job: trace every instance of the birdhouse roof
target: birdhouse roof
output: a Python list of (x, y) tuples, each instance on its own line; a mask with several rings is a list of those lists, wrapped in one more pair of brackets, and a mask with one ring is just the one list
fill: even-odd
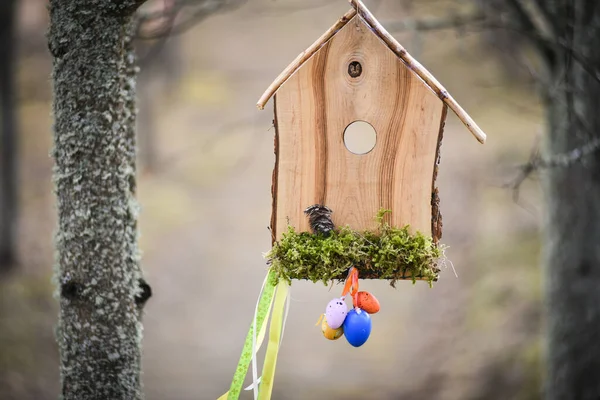
[(375, 35), (379, 37), (394, 54), (415, 74), (423, 81), (426, 86), (436, 94), (438, 98), (446, 104), (457, 116), (478, 141), (483, 144), (486, 140), (486, 135), (475, 122), (430, 72), (425, 69), (415, 58), (411, 56), (401, 44), (389, 34), (385, 28), (379, 23), (373, 15), (364, 5), (361, 0), (349, 0), (353, 8), (346, 13), (330, 28), (281, 72), (279, 76), (274, 80), (259, 99), (257, 106), (261, 111), (265, 105), (281, 86), (333, 37), (349, 22), (355, 18), (360, 18), (362, 22), (366, 24)]

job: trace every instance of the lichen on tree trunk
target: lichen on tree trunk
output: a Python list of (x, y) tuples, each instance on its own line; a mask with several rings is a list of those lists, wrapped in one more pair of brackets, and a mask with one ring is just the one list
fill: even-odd
[(53, 56), (54, 112), (54, 139), (55, 179), (58, 213), (56, 280), (59, 288), (60, 310), (57, 335), (61, 360), (62, 399), (141, 399), (140, 364), (142, 330), (141, 309), (150, 289), (141, 278), (137, 241), (137, 204), (135, 200), (135, 85), (136, 73), (130, 35), (133, 13), (140, 2), (99, 0), (51, 0), (50, 8), (49, 48)]

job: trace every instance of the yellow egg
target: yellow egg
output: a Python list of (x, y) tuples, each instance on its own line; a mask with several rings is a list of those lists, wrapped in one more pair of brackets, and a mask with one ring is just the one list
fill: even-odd
[(325, 317), (324, 316), (321, 325), (322, 330), (324, 337), (330, 340), (336, 340), (340, 338), (343, 334), (343, 327), (340, 326), (339, 328), (335, 329), (333, 329), (328, 325)]

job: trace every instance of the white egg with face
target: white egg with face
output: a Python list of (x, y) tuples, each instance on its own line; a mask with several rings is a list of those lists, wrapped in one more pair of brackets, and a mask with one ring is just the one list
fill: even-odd
[(329, 302), (326, 308), (325, 314), (327, 322), (330, 328), (334, 329), (338, 329), (343, 324), (345, 319), (348, 312), (348, 308), (344, 300), (340, 298), (336, 298)]

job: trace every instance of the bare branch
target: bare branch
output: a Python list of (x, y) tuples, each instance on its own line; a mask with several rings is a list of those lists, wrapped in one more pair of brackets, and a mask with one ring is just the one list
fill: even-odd
[(541, 156), (539, 148), (539, 136), (538, 136), (531, 151), (528, 161), (519, 167), (519, 171), (516, 177), (503, 186), (513, 191), (513, 200), (518, 203), (520, 188), (524, 181), (530, 177), (534, 173), (543, 169), (556, 168), (567, 168), (583, 161), (587, 158), (600, 150), (600, 137), (597, 137), (579, 147), (575, 148), (571, 151), (546, 157)]
[(552, 38), (557, 38), (558, 36), (559, 29), (555, 21), (549, 10), (547, 0), (534, 0), (533, 2), (536, 6), (537, 10), (543, 19), (545, 25), (549, 31)]
[(568, 167), (573, 165), (581, 161), (596, 152), (600, 149), (600, 137), (599, 137), (592, 140), (580, 147), (574, 149), (566, 153), (559, 154), (547, 159), (540, 159), (539, 167), (545, 168)]
[(479, 11), (477, 11), (467, 14), (450, 15), (442, 17), (431, 17), (419, 19), (412, 19), (408, 18), (403, 20), (384, 23), (382, 25), (386, 26), (388, 30), (392, 32), (409, 31), (419, 31), (424, 32), (451, 29), (458, 29), (476, 24), (485, 22), (487, 19), (484, 13)]
[(509, 182), (502, 186), (512, 190), (513, 196), (513, 200), (515, 203), (519, 203), (519, 198), (520, 190), (521, 186), (525, 180), (531, 176), (538, 168), (540, 159), (539, 148), (540, 135), (537, 135), (531, 150), (530, 153), (529, 160), (525, 164), (518, 167), (518, 171), (517, 175)]
[(168, 36), (172, 30), (175, 19), (183, 7), (183, 3), (179, 0), (165, 0), (163, 8), (157, 11), (150, 11), (143, 13), (138, 13), (138, 26), (136, 32), (136, 38), (139, 39), (164, 38)]
[(339, 0), (302, 0), (290, 1), (286, 0), (285, 2), (279, 1), (278, 2), (274, 1), (267, 5), (256, 5), (250, 9), (251, 13), (262, 16), (265, 15), (271, 16), (284, 15), (289, 15), (297, 12), (304, 11), (309, 9), (312, 10), (328, 6), (338, 1)]
[(552, 41), (544, 37), (542, 32), (537, 28), (528, 12), (523, 5), (520, 0), (505, 0), (506, 5), (508, 6), (516, 18), (518, 24), (533, 42), (537, 49), (540, 55), (549, 66), (553, 67), (555, 63), (556, 55), (553, 47), (548, 43)]
[(587, 73), (600, 84), (600, 70), (593, 67), (593, 63), (588, 60), (585, 56), (573, 50), (569, 43), (564, 39), (551, 39), (544, 36), (538, 31), (526, 31), (520, 26), (514, 24), (500, 23), (496, 23), (488, 20), (484, 25), (488, 29), (501, 29), (510, 30), (519, 33), (536, 42), (544, 42), (549, 47), (557, 48), (563, 51), (568, 51), (573, 59), (573, 60), (577, 61), (584, 70)]
[[(140, 18), (141, 22), (140, 29), (136, 38), (148, 40), (158, 39), (168, 36), (178, 35), (184, 33), (201, 21), (210, 16), (222, 12), (230, 11), (239, 7), (248, 0), (170, 0), (170, 6), (158, 11), (142, 14)], [(184, 14), (187, 15), (183, 21), (175, 24), (175, 20), (182, 12), (186, 8), (192, 8), (194, 9)]]

